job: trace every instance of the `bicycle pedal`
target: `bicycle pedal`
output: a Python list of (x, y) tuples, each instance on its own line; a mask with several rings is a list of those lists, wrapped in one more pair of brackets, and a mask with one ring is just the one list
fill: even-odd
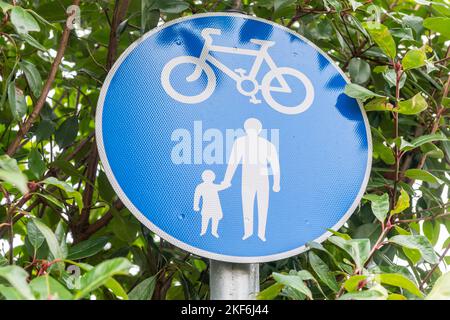
[(263, 101), (260, 100), (255, 98), (252, 98), (248, 100), (253, 104), (259, 104)]

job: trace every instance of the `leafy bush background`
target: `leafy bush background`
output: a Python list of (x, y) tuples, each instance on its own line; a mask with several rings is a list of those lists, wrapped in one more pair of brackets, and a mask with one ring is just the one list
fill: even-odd
[[(161, 23), (184, 15), (233, 9), (275, 21), (302, 34), (327, 52), (349, 75), (353, 83), (346, 88), (347, 94), (361, 100), (368, 112), (374, 143), (374, 161), (367, 193), (358, 209), (343, 228), (322, 245), (311, 242), (309, 252), (284, 260), (261, 265), (261, 299), (428, 299), (449, 298), (450, 276), (444, 273), (449, 260), (450, 239), (441, 247), (435, 247), (440, 235), (450, 229), (448, 206), (450, 150), (449, 107), (449, 73), (450, 7), (448, 1), (404, 0), (343, 1), (327, 0), (183, 1), (179, 0), (53, 1), (48, 0), (20, 1), (0, 1), (0, 238), (0, 298), (7, 299), (208, 299), (208, 261), (179, 250), (142, 227), (119, 200), (110, 186), (99, 162), (94, 136), (94, 115), (100, 88), (107, 73), (120, 53), (143, 33)], [(77, 10), (67, 8), (72, 4), (80, 6), (81, 23), (69, 28)]]

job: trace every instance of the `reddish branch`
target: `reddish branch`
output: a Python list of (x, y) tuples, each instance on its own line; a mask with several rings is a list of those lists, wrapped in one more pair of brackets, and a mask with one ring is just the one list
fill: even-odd
[[(97, 230), (108, 223), (112, 217), (112, 213), (108, 212), (103, 218), (96, 222), (91, 227), (89, 224), (90, 209), (93, 198), (95, 181), (97, 174), (97, 169), (99, 161), (99, 156), (96, 143), (93, 143), (91, 147), (87, 164), (86, 178), (90, 183), (85, 185), (85, 188), (83, 194), (83, 209), (80, 218), (73, 227), (74, 229), (74, 242), (76, 243), (87, 238), (93, 233), (92, 230)], [(111, 24), (108, 48), (106, 66), (107, 71), (111, 69), (117, 57), (119, 35), (118, 32), (118, 28), (124, 19), (129, 5), (129, 0), (119, 0), (116, 3)]]
[[(22, 125), (18, 127), (20, 127), (15, 138), (8, 148), (7, 153), (10, 157), (14, 154), (20, 146), (23, 139), (30, 129), (38, 117), (46, 101), (47, 96), (51, 88), (54, 81), (63, 57), (68, 44), (68, 40), (71, 32), (71, 28), (69, 28), (68, 23), (66, 23), (60, 42), (55, 59), (53, 61), (48, 78), (47, 79), (43, 88), (42, 92), (35, 105), (32, 112)], [(74, 0), (72, 4), (77, 6), (80, 4), (80, 0)], [(67, 20), (71, 19), (72, 15), (75, 14), (75, 10), (68, 16)]]

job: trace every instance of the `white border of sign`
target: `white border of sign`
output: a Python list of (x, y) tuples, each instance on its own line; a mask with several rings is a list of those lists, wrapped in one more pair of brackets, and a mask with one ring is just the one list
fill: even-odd
[[(299, 38), (314, 48), (324, 56), (338, 71), (348, 83), (350, 82), (346, 75), (332, 59), (312, 42), (290, 29), (270, 21), (252, 16), (236, 13), (207, 13), (205, 14), (196, 14), (191, 16), (179, 18), (166, 23), (159, 27), (153, 29), (145, 34), (128, 47), (115, 63), (108, 74), (102, 87), (97, 105), (96, 116), (95, 120), (96, 124), (96, 138), (99, 154), (106, 174), (114, 190), (125, 205), (138, 219), (142, 223), (154, 233), (176, 246), (194, 254), (216, 260), (237, 263), (257, 263), (273, 261), (282, 259), (297, 255), (303, 252), (307, 249), (305, 245), (298, 248), (281, 253), (263, 256), (235, 256), (218, 254), (197, 248), (180, 241), (163, 231), (146, 218), (133, 204), (128, 198), (119, 185), (109, 165), (103, 142), (102, 127), (102, 117), (104, 101), (110, 82), (121, 64), (127, 57), (138, 45), (149, 37), (163, 29), (179, 22), (203, 17), (222, 16), (231, 16), (254, 20), (270, 24), (285, 31), (290, 33)], [(356, 198), (349, 209), (343, 216), (331, 229), (337, 231), (347, 220), (357, 207), (365, 191), (369, 179), (372, 161), (372, 141), (369, 123), (365, 111), (360, 103), (358, 103), (362, 113), (366, 129), (368, 144), (368, 155), (366, 171), (361, 187)], [(321, 243), (333, 234), (328, 231), (313, 241)]]

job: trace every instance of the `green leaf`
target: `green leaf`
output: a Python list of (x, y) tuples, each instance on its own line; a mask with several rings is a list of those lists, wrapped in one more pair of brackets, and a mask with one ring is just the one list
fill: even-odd
[(312, 251), (309, 251), (308, 255), (310, 264), (315, 273), (318, 275), (319, 279), (329, 287), (333, 292), (337, 292), (339, 290), (339, 286), (337, 284), (336, 280), (332, 274), (331, 273), (329, 268), (321, 258)]
[(412, 49), (407, 52), (402, 60), (402, 64), (404, 71), (417, 68), (424, 66), (427, 58), (424, 49)]
[(144, 280), (131, 290), (128, 295), (130, 300), (151, 300), (155, 288), (157, 277), (158, 276), (154, 275)]
[(16, 30), (19, 34), (27, 33), (33, 31), (40, 31), (40, 27), (34, 17), (20, 6), (14, 6), (11, 10), (10, 16), (11, 22), (14, 26)]
[(300, 276), (291, 274), (287, 275), (276, 273), (276, 272), (272, 274), (274, 279), (279, 283), (292, 288), (307, 296), (308, 298), (312, 300), (312, 294), (310, 290), (305, 284)]
[(165, 13), (178, 14), (184, 11), (189, 8), (189, 4), (188, 3), (184, 1), (170, 0), (166, 0), (162, 1), (158, 1), (158, 6), (161, 11)]
[(385, 96), (382, 98), (377, 98), (373, 99), (366, 104), (364, 106), (365, 110), (369, 112), (370, 111), (393, 111), (394, 107)]
[(378, 155), (385, 163), (391, 165), (395, 163), (395, 157), (393, 153), (393, 151), (390, 147), (385, 145), (382, 141), (375, 141), (373, 145), (373, 149), (374, 155)]
[(78, 121), (77, 117), (70, 117), (61, 124), (58, 128), (55, 133), (55, 140), (58, 145), (62, 148), (63, 148), (69, 145), (76, 139), (78, 132)]
[(70, 197), (74, 198), (75, 202), (77, 204), (80, 214), (83, 208), (83, 202), (81, 194), (77, 191), (71, 186), (67, 183), (59, 180), (54, 177), (49, 177), (42, 181), (42, 183), (48, 185), (52, 185), (62, 190), (66, 193), (68, 197)]
[(360, 100), (364, 102), (366, 100), (373, 97), (382, 97), (386, 99), (386, 97), (384, 97), (373, 92), (357, 84), (351, 83), (347, 84), (345, 88), (344, 93), (350, 97), (352, 97)]
[(450, 300), (450, 272), (447, 272), (439, 277), (435, 283), (430, 293), (426, 296), (425, 300)]
[(448, 17), (431, 17), (424, 20), (423, 25), (426, 28), (439, 33), (446, 39), (450, 39), (450, 18)]
[(381, 292), (373, 290), (364, 290), (366, 291), (353, 292), (347, 293), (341, 296), (338, 300), (385, 300), (386, 298)]
[(363, 197), (365, 199), (370, 201), (371, 203), (371, 207), (372, 211), (376, 217), (379, 221), (384, 222), (389, 211), (389, 195), (386, 193), (382, 193), (384, 194), (380, 196), (375, 194), (368, 194)]
[(26, 114), (27, 108), (25, 97), (20, 89), (16, 88), (15, 81), (13, 81), (9, 83), (8, 88), (8, 100), (10, 108), (12, 114), (14, 119), (18, 121), (22, 119), (22, 117)]
[(24, 60), (20, 62), (19, 61), (19, 66), (23, 71), (27, 80), (29, 86), (35, 97), (39, 97), (41, 95), (42, 87), (42, 79), (39, 72), (35, 66), (35, 65), (30, 62)]
[(109, 239), (108, 237), (101, 237), (93, 239), (92, 238), (81, 242), (69, 248), (67, 259), (73, 260), (77, 260), (86, 258), (94, 255), (103, 250)]
[(390, 33), (388, 28), (384, 25), (380, 23), (376, 22), (364, 22), (363, 25), (377, 45), (392, 59), (396, 58), (396, 46), (395, 42)]
[(27, 282), (28, 274), (27, 272), (18, 266), (11, 265), (9, 266), (0, 267), (0, 278), (3, 278), (11, 284), (16, 290), (22, 299), (34, 300), (34, 297), (29, 286)]
[(54, 259), (64, 260), (65, 257), (63, 252), (54, 233), (53, 232), (49, 227), (40, 220), (37, 218), (33, 218), (33, 222), (37, 228), (41, 233), (44, 237), (46, 241), (53, 258)]
[(444, 182), (432, 174), (424, 170), (418, 169), (409, 169), (405, 171), (404, 175), (409, 178), (415, 180), (419, 180), (424, 181), (430, 183), (438, 183), (440, 184)]
[(428, 105), (424, 97), (419, 93), (412, 98), (407, 100), (401, 101), (398, 102), (398, 108), (396, 111), (399, 113), (407, 115), (412, 115), (417, 114), (427, 109)]
[(349, 292), (355, 292), (359, 290), (357, 289), (360, 289), (366, 285), (361, 285), (363, 280), (364, 282), (367, 278), (367, 276), (365, 275), (355, 275), (353, 276), (352, 276), (344, 282), (344, 288)]
[(100, 171), (97, 180), (99, 193), (102, 199), (106, 201), (111, 202), (115, 196), (116, 194), (111, 185), (106, 175), (103, 171)]
[(45, 275), (33, 279), (30, 283), (30, 287), (34, 294), (37, 299), (42, 300), (72, 300), (72, 294), (60, 283), (49, 275)]
[(38, 250), (45, 240), (45, 238), (43, 235), (34, 223), (33, 220), (29, 220), (27, 224), (27, 236), (29, 241), (32, 245), (36, 252)]
[(371, 72), (370, 65), (365, 61), (359, 58), (352, 58), (348, 66), (348, 70), (350, 75), (350, 77), (353, 83), (362, 84), (366, 83), (369, 80)]
[(41, 155), (36, 149), (32, 149), (29, 154), (28, 165), (28, 166), (30, 170), (33, 174), (35, 179), (40, 179), (45, 172), (46, 170), (46, 166), (44, 160), (43, 160)]
[(258, 293), (257, 298), (257, 300), (272, 300), (276, 298), (280, 293), (284, 286), (283, 284), (279, 283), (274, 283), (274, 284), (268, 287), (262, 291)]
[(46, 52), (48, 50), (34, 38), (30, 35), (26, 33), (19, 34), (20, 38), (33, 47), (39, 50)]
[(387, 273), (385, 274), (380, 274), (376, 276), (376, 280), (384, 284), (400, 287), (421, 298), (423, 297), (423, 295), (417, 286), (413, 282), (403, 275), (401, 274)]
[(433, 247), (429, 241), (425, 236), (421, 235), (398, 235), (389, 239), (389, 242), (397, 244), (410, 249), (414, 249), (419, 250), (424, 260), (432, 264), (438, 263), (438, 258), (435, 252)]
[(426, 220), (428, 221), (424, 221), (422, 226), (423, 230), (423, 234), (427, 237), (432, 245), (435, 246), (439, 238), (441, 224), (438, 222), (430, 220)]
[(412, 145), (416, 148), (426, 143), (437, 141), (447, 141), (449, 140), (444, 134), (440, 133), (437, 133), (433, 134), (425, 135), (418, 137), (412, 141), (411, 142)]
[(428, 144), (423, 144), (420, 148), (421, 152), (428, 157), (432, 158), (441, 159), (444, 157), (444, 152), (435, 145), (436, 144), (430, 143), (426, 143)]
[(36, 141), (39, 142), (49, 139), (54, 132), (55, 132), (56, 126), (54, 122), (49, 120), (45, 120), (40, 121), (38, 125), (35, 133), (36, 135)]
[(23, 298), (20, 294), (14, 287), (10, 287), (0, 284), (0, 299), (2, 295), (6, 300), (23, 300)]
[(10, 4), (3, 1), (0, 1), (0, 7), (4, 13), (5, 13), (13, 8), (14, 6)]
[(347, 234), (336, 231), (332, 229), (328, 229), (326, 230), (332, 233), (332, 234), (345, 240), (351, 240), (351, 237)]
[(115, 275), (128, 275), (131, 267), (131, 263), (125, 258), (120, 257), (105, 261), (96, 266), (87, 272), (81, 277), (80, 282), (80, 290), (75, 294), (75, 299), (79, 299), (84, 297), (104, 284)]
[(355, 263), (357, 268), (361, 270), (364, 264), (367, 260), (369, 256), (370, 248), (370, 239), (359, 239), (345, 240), (339, 237), (333, 236), (328, 239), (328, 240), (348, 253)]
[(408, 193), (403, 189), (401, 189), (400, 195), (394, 208), (394, 209), (391, 210), (391, 215), (400, 213), (409, 208), (410, 204), (410, 199)]
[(7, 155), (0, 155), (0, 179), (15, 186), (23, 194), (28, 193), (28, 188), (27, 184), (28, 180), (26, 176), (22, 172), (19, 168), (15, 159), (11, 158)]

